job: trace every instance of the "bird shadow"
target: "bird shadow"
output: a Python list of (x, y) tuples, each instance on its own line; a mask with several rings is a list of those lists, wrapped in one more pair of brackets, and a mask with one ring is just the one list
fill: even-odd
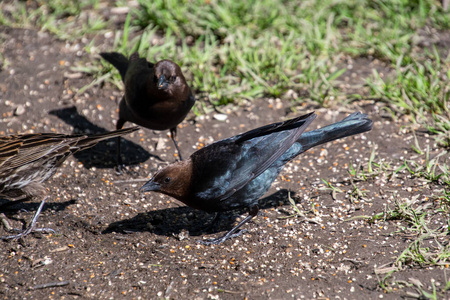
[[(6, 215), (9, 218), (13, 220), (22, 220), (22, 218), (15, 217), (19, 211), (27, 211), (25, 212), (37, 211), (38, 207), (39, 207), (41, 202), (26, 202), (30, 199), (26, 199), (28, 198), (22, 200), (12, 201), (1, 199), (0, 206), (0, 211)], [(42, 210), (42, 212), (50, 209), (56, 212), (59, 211), (63, 211), (71, 205), (76, 204), (76, 199), (72, 199), (67, 201), (61, 202), (46, 202)]]
[[(119, 221), (110, 224), (107, 228), (102, 231), (102, 234), (108, 234), (114, 232), (124, 233), (143, 232), (150, 232), (158, 235), (170, 237), (176, 237), (184, 231), (188, 231), (190, 236), (198, 236), (204, 234), (212, 234), (224, 231), (229, 231), (234, 227), (236, 217), (246, 212), (244, 210), (240, 210), (224, 213), (223, 216), (217, 219), (217, 223), (212, 226), (210, 226), (216, 214), (211, 214), (185, 206), (181, 207), (171, 208), (141, 213), (132, 218)], [(289, 191), (284, 189), (259, 200), (259, 207), (262, 209), (277, 207), (289, 204)], [(294, 192), (290, 192), (292, 198), (295, 194)]]
[[(75, 153), (74, 156), (78, 161), (82, 162), (86, 168), (96, 167), (97, 168), (111, 168), (115, 167), (117, 163), (116, 160), (117, 138), (115, 138), (99, 142), (98, 144), (91, 148)], [(109, 131), (104, 128), (100, 127), (92, 123), (85, 117), (79, 114), (76, 107), (75, 106), (69, 107), (50, 111), (49, 114), (56, 116), (74, 128), (73, 134), (88, 134), (105, 133)], [(162, 161), (158, 156), (152, 155), (139, 145), (122, 137), (121, 140), (122, 153), (126, 153), (123, 162), (126, 165), (135, 165), (146, 161), (152, 156)]]

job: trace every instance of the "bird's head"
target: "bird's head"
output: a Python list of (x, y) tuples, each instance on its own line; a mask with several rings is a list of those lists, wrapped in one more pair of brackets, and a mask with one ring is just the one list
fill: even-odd
[(190, 159), (174, 163), (157, 172), (150, 180), (141, 187), (140, 191), (143, 192), (153, 191), (165, 194), (175, 198), (183, 202), (189, 195), (191, 185), (192, 181), (192, 161)]
[(183, 84), (185, 81), (184, 77), (180, 68), (177, 64), (169, 60), (160, 60), (154, 67), (154, 76), (153, 80), (159, 90), (162, 90), (170, 93), (172, 86), (177, 86)]

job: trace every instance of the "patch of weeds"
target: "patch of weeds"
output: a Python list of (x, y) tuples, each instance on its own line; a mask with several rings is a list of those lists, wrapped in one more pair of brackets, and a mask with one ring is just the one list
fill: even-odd
[(374, 145), (372, 149), (367, 163), (360, 162), (356, 165), (350, 161), (349, 166), (350, 166), (347, 172), (349, 173), (351, 182), (364, 181), (371, 180), (379, 178), (386, 178), (386, 180), (390, 180), (392, 177), (394, 175), (401, 170), (401, 168), (395, 169), (392, 167), (391, 162), (387, 162), (382, 159), (377, 159), (376, 154), (377, 145)]
[(299, 209), (297, 205), (291, 195), (290, 190), (288, 193), (288, 201), (294, 212), (293, 214), (287, 216), (279, 217), (277, 218), (279, 219), (300, 218), (302, 222), (307, 222), (317, 224), (321, 224), (317, 221), (313, 219), (315, 218), (307, 218), (306, 215), (309, 214), (316, 215), (317, 210), (315, 209), (314, 204), (315, 203), (311, 203), (311, 207), (309, 211), (306, 212), (306, 213)]
[[(378, 278), (379, 285), (384, 291), (390, 293), (396, 290), (403, 289), (407, 289), (405, 292), (405, 298), (422, 299), (431, 299), (435, 300), (440, 299), (444, 299), (447, 292), (450, 288), (450, 281), (446, 279), (442, 288), (441, 283), (437, 283), (434, 279), (431, 279), (429, 283), (425, 283), (415, 278), (408, 278), (408, 281), (402, 280), (396, 280), (394, 276), (395, 271), (391, 271), (382, 279)], [(412, 288), (415, 291), (411, 291)]]
[[(415, 62), (414, 46), (418, 44), (418, 29), (426, 25), (434, 28), (445, 29), (450, 27), (449, 17), (431, 0), (408, 1), (402, 0), (386, 1), (352, 0), (346, 1), (334, 0), (316, 1), (312, 0), (279, 2), (268, 0), (238, 1), (234, 0), (218, 1), (193, 0), (189, 1), (157, 1), (139, 1), (139, 8), (131, 7), (128, 23), (123, 30), (115, 33), (113, 50), (128, 55), (135, 51), (151, 60), (164, 58), (173, 59), (185, 66), (197, 95), (210, 101), (213, 107), (262, 97), (282, 97), (289, 89), (302, 96), (294, 100), (304, 102), (306, 97), (324, 106), (346, 103), (348, 97), (344, 97), (336, 82), (346, 70), (336, 67), (341, 57), (346, 54), (361, 56), (371, 55), (398, 65), (398, 69), (411, 67), (410, 74), (401, 75), (411, 84), (402, 92), (411, 99), (403, 101), (415, 102), (416, 94), (426, 100), (439, 90), (430, 87), (431, 93), (420, 88), (420, 81), (416, 84), (412, 82), (416, 73), (422, 78), (432, 71), (426, 66), (423, 71), (417, 66), (408, 67)], [(102, 32), (109, 24), (99, 11), (102, 4), (97, 0), (71, 1), (67, 0), (47, 1), (41, 0), (32, 2), (9, 2), (0, 5), (0, 22), (8, 26), (37, 26), (67, 40), (81, 38), (88, 34)], [(433, 107), (435, 116), (432, 123), (428, 124), (430, 132), (436, 131), (444, 145), (448, 143), (446, 119)], [(111, 66), (95, 63), (90, 68), (98, 83), (104, 80), (118, 84), (117, 75), (110, 77), (104, 75), (111, 70)], [(147, 37), (129, 39), (129, 29), (143, 29), (142, 36)], [(381, 87), (381, 91), (386, 97), (398, 90), (394, 81), (393, 87)], [(439, 66), (431, 65), (436, 72), (430, 77), (433, 81), (440, 71)], [(87, 51), (96, 54), (92, 46), (88, 44)], [(434, 100), (430, 99), (426, 104), (435, 107)], [(401, 107), (402, 102), (394, 100), (396, 106)]]
[(414, 209), (412, 205), (418, 202), (418, 195), (410, 200), (404, 199), (406, 200), (401, 201), (397, 199), (394, 200), (394, 208), (392, 209), (386, 207), (385, 211), (377, 214), (372, 218), (372, 221), (381, 219), (385, 221), (394, 220), (400, 220), (404, 221), (408, 224), (411, 225), (420, 223), (420, 219), (422, 219), (426, 214), (421, 206), (421, 208)]
[(406, 169), (413, 177), (417, 178), (421, 178), (427, 182), (450, 186), (450, 168), (448, 164), (444, 163), (439, 164), (439, 159), (442, 158), (446, 159), (449, 155), (447, 151), (443, 151), (438, 154), (431, 159), (429, 148), (425, 153), (425, 159), (422, 160), (423, 164), (418, 163), (416, 160), (405, 160), (405, 161), (401, 168)]
[[(450, 221), (448, 217), (450, 206), (449, 174), (448, 155), (447, 151), (441, 151), (432, 158), (430, 148), (423, 149), (415, 137), (415, 142), (412, 148), (419, 156), (414, 160), (405, 160), (404, 164), (395, 170), (390, 169), (393, 175), (405, 169), (412, 177), (420, 179), (436, 187), (443, 186), (440, 190), (434, 189), (431, 196), (423, 195), (429, 189), (424, 189), (421, 193), (407, 198), (400, 198), (395, 192), (393, 198), (394, 202), (393, 207), (386, 206), (384, 211), (376, 214), (370, 218), (363, 216), (373, 223), (378, 220), (393, 221), (398, 228), (393, 234), (400, 235), (408, 241), (407, 246), (392, 263), (391, 267), (383, 269), (388, 275), (379, 281), (379, 285), (387, 292), (392, 292), (394, 287), (402, 288), (406, 286), (410, 287), (415, 286), (389, 279), (391, 276), (407, 267), (416, 267), (423, 268), (431, 266), (447, 266), (450, 261), (450, 244), (447, 237), (450, 230)], [(422, 295), (434, 297), (445, 292), (433, 288), (421, 290), (416, 284), (416, 289)], [(357, 172), (353, 169), (349, 172), (356, 177), (364, 180), (369, 172), (366, 167)], [(373, 165), (374, 156), (372, 154), (368, 164)]]
[[(448, 263), (450, 259), (450, 246), (439, 242), (437, 237), (442, 235), (437, 235), (432, 231), (425, 235), (422, 235), (418, 238), (409, 244), (407, 248), (402, 252), (394, 263), (401, 267), (405, 265), (416, 264), (422, 267), (433, 265), (444, 265)], [(425, 241), (429, 240), (433, 240), (435, 246), (429, 246), (425, 245)]]
[(88, 34), (96, 33), (106, 28), (107, 23), (98, 11), (100, 0), (83, 0), (79, 1), (63, 0), (48, 1), (42, 0), (37, 1), (30, 1), (26, 2), (18, 1), (2, 3), (0, 6), (0, 24), (13, 27), (38, 27), (42, 30), (45, 30), (54, 34), (59, 38), (65, 40), (72, 40), (81, 38)]
[[(429, 132), (433, 134), (437, 142), (441, 147), (450, 148), (450, 112), (448, 109), (444, 114), (440, 115), (435, 113), (432, 114), (432, 118), (426, 119), (422, 118), (420, 122), (425, 126)], [(450, 107), (450, 103), (448, 97), (443, 100), (444, 104), (447, 108)]]
[(414, 60), (411, 54), (414, 50), (414, 45), (418, 43), (418, 30), (428, 24), (436, 28), (448, 28), (450, 20), (447, 13), (446, 13), (432, 1), (406, 1), (402, 0), (386, 1), (365, 1), (346, 1), (345, 3), (337, 2), (334, 6), (334, 10), (341, 16), (337, 19), (341, 21), (340, 27), (345, 31), (347, 43), (343, 46), (345, 50), (356, 55), (370, 55), (392, 62), (396, 62), (400, 57), (404, 57), (404, 63), (407, 64)]
[(345, 192), (341, 189), (337, 187), (333, 186), (333, 185), (331, 182), (324, 179), (321, 179), (322, 181), (325, 185), (326, 186), (319, 189), (322, 190), (326, 190), (331, 191), (331, 193), (333, 200), (336, 200), (337, 193), (343, 193)]
[[(205, 34), (189, 45), (185, 39), (181, 40), (172, 32), (168, 31), (163, 38), (153, 29), (145, 30), (139, 38), (127, 42), (119, 40), (119, 52), (126, 53), (138, 51), (142, 57), (146, 57), (151, 61), (163, 59), (171, 59), (180, 64), (186, 76), (191, 83), (199, 98), (206, 97), (213, 106), (225, 105), (231, 102), (238, 103), (242, 99), (250, 100), (261, 97), (280, 97), (289, 89), (293, 89), (303, 93), (307, 91), (311, 98), (325, 105), (337, 91), (333, 83), (345, 70), (335, 69), (336, 60), (308, 58), (301, 42), (293, 34), (282, 39), (274, 36), (269, 33), (264, 33), (256, 39), (250, 38), (250, 31), (241, 31), (229, 36), (221, 43), (214, 34)], [(97, 69), (93, 68), (90, 74), (103, 74), (111, 70), (110, 66), (103, 69), (102, 65), (97, 65)], [(155, 44), (149, 44), (154, 39), (160, 40)]]
[(305, 217), (305, 213), (302, 212), (297, 206), (294, 200), (291, 196), (290, 190), (288, 193), (288, 198), (290, 206), (293, 208), (294, 212), (293, 214), (285, 217), (281, 217), (278, 219), (284, 219), (296, 217), (300, 217), (304, 218)]
[[(264, 97), (281, 97), (290, 90), (301, 96), (293, 100), (305, 102), (305, 97), (325, 107), (347, 102), (349, 97), (344, 97), (336, 82), (346, 69), (336, 67), (345, 52), (357, 56), (377, 52), (382, 59), (395, 62), (402, 57), (402, 66), (411, 60), (410, 51), (417, 40), (412, 37), (421, 26), (432, 24), (439, 28), (447, 26), (447, 19), (431, 1), (408, 2), (403, 0), (374, 2), (370, 1), (339, 1), (333, 0), (319, 1), (288, 1), (281, 3), (268, 0), (259, 1), (253, 0), (243, 2), (234, 0), (220, 1), (157, 1), (139, 1), (139, 8), (131, 9), (131, 23), (143, 29), (147, 39), (124, 41), (112, 50), (130, 54), (133, 48), (150, 60), (166, 58), (175, 60), (185, 67), (184, 71), (191, 82), (197, 96), (209, 100), (213, 107)], [(109, 69), (91, 74), (105, 74)]]
[(366, 201), (368, 192), (364, 189), (361, 189), (356, 186), (358, 185), (352, 184), (353, 188), (346, 193), (349, 195), (351, 204), (352, 203), (360, 203), (358, 202), (362, 200)]
[(436, 139), (442, 146), (447, 147), (450, 145), (450, 88), (450, 71), (448, 71), (448, 63), (442, 63), (436, 49), (434, 49), (434, 52), (429, 54), (429, 59), (423, 62), (414, 61), (405, 66), (401, 66), (403, 57), (398, 60), (394, 78), (388, 77), (384, 79), (375, 71), (372, 79), (367, 80), (372, 96), (380, 99), (387, 103), (390, 109), (399, 114), (408, 114), (412, 116), (413, 121), (423, 125), (428, 131), (434, 135)]
[[(431, 296), (431, 299), (438, 299), (437, 295), (441, 295), (448, 290), (448, 282), (446, 282), (446, 286), (440, 290), (433, 288), (429, 291), (412, 279), (408, 282), (400, 281), (391, 278), (395, 273), (400, 271), (407, 267), (417, 267), (424, 268), (430, 266), (447, 267), (450, 261), (450, 245), (447, 238), (449, 227), (448, 212), (442, 209), (442, 204), (435, 198), (429, 198), (418, 195), (408, 199), (395, 199), (394, 206), (392, 209), (387, 208), (384, 212), (376, 215), (371, 219), (397, 220), (396, 224), (399, 228), (394, 234), (400, 234), (409, 241), (408, 245), (392, 263), (391, 267), (375, 271), (382, 274), (384, 269), (388, 274), (381, 281), (379, 278), (379, 286), (388, 292), (392, 292), (394, 288), (415, 287), (419, 294), (426, 297)], [(443, 195), (445, 198), (445, 191)]]
[(428, 198), (422, 199), (418, 195), (409, 199), (395, 200), (394, 209), (384, 212), (384, 220), (399, 220), (405, 223), (405, 225), (398, 224), (400, 230), (396, 232), (404, 234), (412, 241), (402, 253), (396, 259), (395, 264), (400, 268), (407, 264), (417, 264), (421, 266), (432, 265), (442, 265), (446, 263), (450, 260), (450, 245), (445, 238), (448, 232), (448, 221), (438, 202)]
[[(440, 209), (443, 213), (450, 214), (450, 186), (439, 191), (432, 197), (434, 201), (439, 201), (440, 207)], [(449, 223), (448, 230), (450, 233), (450, 220), (449, 218)]]
[(439, 71), (445, 67), (441, 65), (437, 52), (433, 61), (419, 62), (414, 62), (404, 67), (400, 67), (398, 62), (394, 78), (386, 78), (384, 81), (379, 74), (374, 70), (374, 77), (373, 81), (369, 79), (368, 83), (371, 89), (372, 96), (380, 98), (390, 105), (393, 109), (400, 113), (408, 113), (416, 115), (427, 113), (443, 114), (444, 112), (448, 112), (448, 104), (449, 91), (447, 88), (450, 79)]

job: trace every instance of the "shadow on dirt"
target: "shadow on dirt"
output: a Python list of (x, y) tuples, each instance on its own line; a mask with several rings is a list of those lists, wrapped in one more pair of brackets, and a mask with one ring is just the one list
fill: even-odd
[[(21, 220), (23, 219), (18, 219), (14, 217), (19, 211), (36, 212), (41, 202), (29, 202), (28, 199), (14, 201), (10, 201), (2, 199), (0, 199), (0, 211), (6, 215), (9, 218), (13, 220)], [(56, 212), (59, 211), (64, 211), (68, 207), (72, 205), (76, 204), (76, 200), (72, 199), (64, 202), (52, 202), (49, 197), (42, 210), (42, 213), (48, 210), (52, 210)], [(34, 201), (42, 199), (35, 199)], [(25, 221), (29, 220), (22, 220)]]
[[(113, 139), (103, 141), (91, 148), (74, 154), (74, 157), (79, 161), (87, 168), (95, 167), (98, 168), (112, 168), (116, 166), (116, 159), (117, 139)], [(73, 107), (64, 108), (50, 111), (49, 114), (56, 116), (74, 128), (73, 134), (92, 134), (108, 132), (105, 128), (100, 127), (94, 124), (78, 113), (77, 109), (74, 105)], [(126, 156), (123, 156), (123, 161), (125, 165), (134, 165), (145, 162), (152, 156), (162, 161), (158, 156), (152, 155), (139, 145), (122, 137), (121, 141), (122, 155), (126, 152)]]
[[(124, 233), (143, 232), (148, 231), (159, 235), (171, 237), (176, 236), (184, 231), (189, 231), (189, 236), (198, 236), (204, 234), (210, 234), (229, 231), (235, 224), (236, 217), (243, 214), (246, 215), (246, 210), (241, 210), (224, 213), (216, 220), (215, 224), (211, 224), (216, 214), (211, 214), (185, 206), (172, 208), (141, 213), (132, 218), (112, 223), (106, 229), (102, 231), (102, 234), (108, 234), (114, 232)], [(259, 200), (260, 209), (265, 209), (289, 205), (288, 194), (288, 190), (284, 189)], [(291, 197), (295, 196), (295, 192), (291, 192)], [(282, 214), (289, 214), (285, 209)]]

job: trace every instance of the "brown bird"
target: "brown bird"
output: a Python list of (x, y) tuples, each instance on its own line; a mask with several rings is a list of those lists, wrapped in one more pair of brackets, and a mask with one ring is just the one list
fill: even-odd
[[(178, 153), (181, 161), (182, 159), (181, 152), (176, 141), (177, 125), (183, 121), (187, 114), (195, 103), (195, 98), (192, 93), (179, 66), (171, 60), (163, 60), (159, 61), (155, 64), (149, 62), (144, 58), (139, 58), (139, 54), (135, 53), (131, 55), (129, 61), (123, 54), (113, 52), (111, 53), (101, 53), (100, 55), (118, 69), (125, 86), (125, 93), (119, 105), (119, 118), (116, 125), (116, 129), (120, 129), (128, 121), (153, 130), (170, 130), (170, 134)], [(120, 153), (120, 136), (117, 146), (117, 162), (120, 170), (122, 167), (122, 161)]]
[[(49, 133), (14, 135), (0, 137), (0, 196), (13, 201), (22, 200), (38, 196), (43, 197), (46, 193), (42, 183), (53, 175), (58, 167), (71, 155), (79, 151), (86, 149), (95, 145), (100, 141), (130, 133), (139, 129), (139, 127), (134, 127), (100, 134), (90, 135), (68, 135)], [(46, 199), (46, 196), (41, 203), (30, 224), (26, 230), (17, 235), (2, 237), (0, 239), (14, 239), (22, 237), (33, 231), (35, 224)]]
[(159, 171), (140, 190), (145, 191), (156, 191), (173, 197), (191, 207), (209, 212), (224, 212), (242, 208), (248, 209), (249, 215), (241, 222), (222, 237), (202, 243), (209, 244), (218, 244), (241, 233), (237, 232), (240, 227), (258, 214), (258, 199), (266, 193), (286, 163), (311, 148), (337, 139), (369, 131), (372, 127), (372, 121), (364, 114), (358, 112), (350, 115), (341, 121), (316, 130), (304, 132), (311, 122), (315, 119), (316, 115), (312, 113), (283, 122), (267, 125), (233, 137), (216, 142), (193, 153), (188, 160), (174, 163)]

